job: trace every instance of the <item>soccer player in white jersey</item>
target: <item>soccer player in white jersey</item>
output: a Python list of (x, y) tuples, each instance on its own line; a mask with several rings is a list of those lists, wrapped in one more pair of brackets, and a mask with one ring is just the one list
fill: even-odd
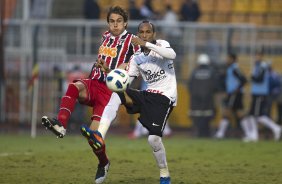
[[(143, 51), (135, 54), (131, 59), (130, 63), (127, 68), (131, 83), (140, 73), (147, 85), (147, 90), (141, 91), (129, 88), (123, 93), (113, 93), (110, 100), (103, 113), (98, 130), (104, 138), (111, 123), (116, 116), (117, 110), (121, 104), (125, 105), (128, 113), (140, 113), (139, 121), (149, 130), (148, 142), (152, 148), (155, 159), (160, 170), (160, 184), (171, 184), (170, 176), (166, 159), (166, 154), (164, 146), (162, 142), (162, 136), (165, 125), (170, 114), (177, 101), (177, 87), (173, 60), (176, 56), (175, 52), (167, 41), (163, 40), (155, 40), (156, 33), (154, 25), (148, 21), (143, 21), (138, 27), (138, 37), (133, 37), (131, 41), (135, 45), (140, 45)], [(99, 62), (98, 65), (104, 71), (110, 71), (107, 65), (103, 62)], [(94, 143), (97, 142), (97, 146), (100, 146), (101, 141), (97, 140), (93, 140)]]

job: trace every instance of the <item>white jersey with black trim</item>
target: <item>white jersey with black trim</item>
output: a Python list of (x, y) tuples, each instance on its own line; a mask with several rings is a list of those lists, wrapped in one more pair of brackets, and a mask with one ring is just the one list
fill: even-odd
[[(128, 73), (130, 77), (138, 77), (140, 73), (147, 85), (146, 91), (154, 93), (158, 93), (163, 95), (167, 97), (172, 101), (174, 106), (176, 106), (177, 100), (177, 86), (173, 60), (166, 58), (166, 54), (162, 54), (167, 50), (163, 49), (166, 48), (174, 54), (171, 58), (175, 58), (176, 54), (175, 53), (168, 42), (164, 40), (156, 40), (156, 44), (153, 46), (156, 46), (154, 50), (152, 49), (147, 55), (143, 52), (139, 52), (135, 53), (131, 59), (128, 69)], [(147, 48), (147, 42), (146, 45)], [(160, 49), (157, 48), (160, 47)]]

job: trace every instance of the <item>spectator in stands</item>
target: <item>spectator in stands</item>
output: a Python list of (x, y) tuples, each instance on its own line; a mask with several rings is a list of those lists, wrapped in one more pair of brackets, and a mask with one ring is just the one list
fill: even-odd
[(204, 54), (199, 55), (197, 60), (198, 66), (194, 70), (189, 80), (190, 102), (190, 116), (193, 122), (193, 125), (196, 129), (198, 137), (210, 137), (210, 123), (214, 116), (215, 112), (214, 97), (216, 90), (216, 79), (214, 70), (210, 67), (210, 61), (208, 55)]
[[(97, 1), (98, 0), (84, 0), (83, 9), (84, 18), (88, 20), (97, 20), (100, 18), (100, 14), (101, 10), (99, 5)], [(94, 38), (97, 32), (100, 32), (100, 30), (92, 26), (90, 30), (90, 34), (88, 37), (86, 29), (88, 28), (84, 27), (83, 28), (83, 37), (87, 37), (87, 39), (83, 38), (82, 40), (90, 40)], [(96, 43), (93, 41), (91, 41), (91, 49), (90, 49), (92, 54), (95, 54), (97, 49), (96, 47)], [(85, 45), (84, 43), (82, 47), (83, 51), (84, 53), (85, 51)]]
[(182, 18), (180, 19), (183, 21), (187, 21), (194, 22), (198, 21), (198, 20), (201, 15), (201, 13), (197, 2), (193, 0), (185, 0), (181, 8), (180, 13)]
[(281, 135), (281, 127), (276, 124), (268, 115), (268, 111), (267, 98), (270, 93), (270, 75), (268, 66), (263, 60), (263, 51), (258, 51), (256, 54), (256, 59), (251, 78), (252, 83), (251, 90), (252, 96), (252, 100), (249, 115), (242, 120), (242, 127), (245, 132), (245, 136), (246, 136), (243, 140), (247, 142), (252, 141), (258, 141), (259, 138), (257, 124), (258, 122), (270, 129), (273, 133), (274, 137), (274, 140), (279, 140)]
[(35, 0), (31, 1), (31, 17), (37, 19), (46, 19), (50, 17), (50, 15), (52, 4), (53, 3), (52, 0), (47, 1), (45, 0)]
[(155, 19), (156, 16), (151, 4), (151, 0), (145, 0), (143, 4), (140, 9), (141, 17), (142, 15), (145, 19), (152, 20), (150, 19)]
[[(174, 48), (177, 53), (185, 52), (184, 50), (183, 52), (183, 47), (179, 46), (179, 43), (182, 41), (186, 42), (180, 37), (183, 36), (181, 30), (179, 26), (179, 18), (177, 14), (172, 10), (171, 5), (167, 5), (165, 14), (163, 15), (161, 19), (162, 21), (161, 25), (166, 25), (161, 28), (163, 35), (167, 41), (169, 41), (170, 44), (172, 48)], [(175, 70), (180, 72), (181, 62), (178, 62), (176, 63), (175, 64)], [(176, 58), (180, 61), (183, 59), (181, 55)]]
[(226, 97), (224, 100), (224, 104), (223, 117), (220, 122), (219, 125), (218, 129), (215, 135), (216, 138), (220, 139), (225, 137), (225, 134), (229, 124), (233, 116), (236, 121), (239, 124), (243, 115), (243, 101), (242, 103), (243, 97), (243, 87), (247, 81), (245, 76), (242, 73), (239, 68), (237, 64), (237, 55), (233, 53), (229, 53), (227, 59), (227, 67), (225, 77), (225, 89)]
[(100, 17), (100, 8), (98, 2), (97, 4), (97, 0), (84, 0), (84, 4), (83, 8), (84, 16), (86, 19), (99, 19)]
[(137, 7), (135, 0), (130, 0), (129, 13), (130, 19), (133, 20), (139, 20), (146, 19), (142, 14), (141, 16), (141, 11), (140, 7)]
[(167, 5), (166, 10), (166, 12), (163, 17), (162, 22), (163, 20), (163, 25), (167, 25), (162, 28), (163, 33), (168, 37), (168, 41), (170, 37), (172, 39), (176, 37), (180, 37), (181, 36), (181, 32), (179, 27), (178, 26), (179, 19), (177, 14), (173, 11), (170, 5)]

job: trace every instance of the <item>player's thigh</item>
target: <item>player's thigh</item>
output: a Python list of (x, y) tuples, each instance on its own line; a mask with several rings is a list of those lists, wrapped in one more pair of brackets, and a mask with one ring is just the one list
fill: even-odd
[(131, 97), (125, 92), (124, 94), (125, 96), (126, 105), (131, 105), (129, 106), (133, 105), (133, 101)]
[(153, 94), (153, 95), (146, 96), (146, 103), (142, 106), (139, 119), (142, 124), (149, 130), (149, 134), (151, 135), (155, 135), (162, 136), (162, 133), (164, 129), (166, 122), (173, 108), (173, 107), (170, 100), (166, 97), (162, 95)]
[(87, 99), (88, 95), (88, 93), (87, 89), (86, 84), (82, 83), (84, 82), (78, 81), (73, 84), (78, 88), (79, 94), (78, 102), (79, 100), (79, 102), (83, 102)]
[(144, 93), (146, 93), (146, 92), (133, 89), (130, 88), (126, 90), (125, 94), (126, 100), (127, 105), (129, 103), (127, 102), (136, 104), (138, 105), (142, 105), (143, 104), (145, 100), (145, 96)]
[(98, 81), (94, 81), (97, 83), (91, 88), (90, 93), (91, 91), (90, 103), (89, 103), (93, 108), (93, 114), (91, 118), (93, 120), (95, 120), (99, 122), (102, 116), (106, 106), (109, 104), (112, 94), (112, 93), (107, 87), (105, 84)]

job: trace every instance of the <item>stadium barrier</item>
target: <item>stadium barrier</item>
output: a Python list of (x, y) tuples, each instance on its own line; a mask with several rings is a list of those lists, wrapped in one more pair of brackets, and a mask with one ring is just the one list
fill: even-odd
[[(65, 77), (75, 64), (81, 66), (81, 70), (87, 73), (90, 71), (92, 65), (96, 58), (101, 35), (107, 28), (106, 22), (102, 21), (70, 20), (13, 20), (5, 21), (5, 71), (6, 75), (5, 90), (5, 108), (1, 109), (1, 113), (5, 115), (3, 123), (28, 124), (31, 122), (32, 103), (32, 93), (29, 89), (30, 81), (32, 77), (32, 70), (35, 63), (39, 66), (38, 82), (39, 88), (37, 115), (36, 123), (40, 123), (40, 118), (43, 114), (51, 116), (55, 115), (58, 109), (59, 98), (64, 93)], [(282, 27), (259, 27), (249, 24), (222, 24), (186, 23), (181, 22), (172, 26), (165, 24), (161, 21), (155, 21), (157, 29), (157, 38), (168, 40), (177, 53), (177, 57), (175, 61), (175, 67), (177, 74), (179, 97), (178, 105), (171, 116), (170, 122), (172, 126), (181, 127), (189, 127), (191, 123), (187, 114), (189, 105), (189, 93), (186, 88), (187, 81), (191, 72), (196, 65), (196, 58), (199, 53), (208, 53), (214, 65), (219, 66), (223, 64), (227, 53), (230, 49), (236, 52), (239, 57), (239, 64), (247, 74), (252, 68), (254, 53), (257, 47), (264, 46), (268, 59), (272, 60), (273, 65), (282, 68), (281, 63), (276, 59), (282, 55)], [(130, 125), (134, 118), (128, 117), (123, 114), (126, 113), (122, 110), (120, 124), (126, 126)], [(136, 33), (139, 22), (129, 21), (128, 31)], [(87, 114), (82, 121), (89, 121)], [(90, 110), (86, 110), (88, 115)]]

